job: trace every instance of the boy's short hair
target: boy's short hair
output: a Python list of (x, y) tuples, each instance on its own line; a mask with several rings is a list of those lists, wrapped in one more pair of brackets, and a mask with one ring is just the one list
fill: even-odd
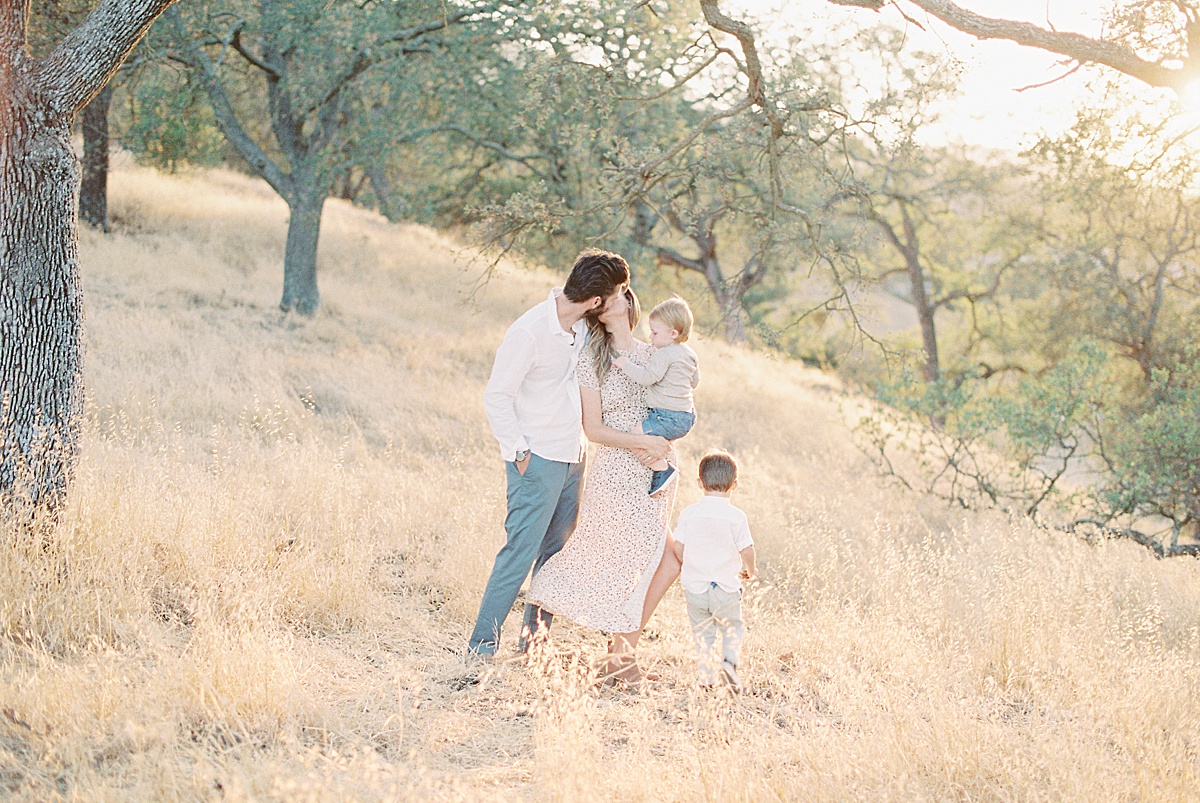
[(729, 491), (737, 480), (738, 470), (736, 460), (724, 450), (706, 454), (701, 460), (699, 466), (699, 478), (706, 491), (725, 492)]
[(589, 248), (580, 253), (564, 286), (563, 292), (567, 299), (575, 303), (584, 302), (596, 296), (606, 300), (617, 287), (630, 281), (629, 267), (625, 259), (617, 253), (594, 248)]
[(688, 340), (694, 321), (693, 313), (685, 300), (677, 295), (658, 304), (651, 312), (649, 317), (662, 323), (675, 330), (679, 333), (676, 339), (676, 343), (682, 343)]

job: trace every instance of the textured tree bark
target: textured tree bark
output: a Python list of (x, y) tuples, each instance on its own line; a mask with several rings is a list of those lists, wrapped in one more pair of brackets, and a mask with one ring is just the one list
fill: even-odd
[(107, 196), (107, 181), (109, 165), (109, 130), (108, 115), (113, 91), (111, 85), (106, 85), (84, 109), (82, 126), (84, 151), (82, 181), (80, 195), (80, 219), (104, 231), (108, 231)]
[(80, 412), (82, 408), (81, 339), (81, 300), (75, 224), (76, 191), (80, 172), (70, 141), (69, 117), (45, 115), (43, 98), (34, 85), (32, 65), (26, 62), (11, 73), (9, 104), (0, 120), (0, 365), (0, 491), (5, 510), (27, 522), (39, 510), (55, 510), (61, 505), (77, 454)]
[(81, 168), (70, 142), (70, 126), (75, 114), (99, 91), (169, 0), (104, 0), (46, 59), (33, 61), (26, 46), (27, 1), (0, 0), (0, 523), (31, 524), (41, 514), (56, 514), (66, 497), (77, 456), (83, 395), (82, 382), (81, 298), (76, 223)]
[(317, 281), (317, 252), (322, 212), (326, 193), (318, 191), (310, 194), (300, 195), (289, 201), (290, 212), (285, 250), (283, 291), (280, 307), (285, 312), (294, 312), (305, 315), (314, 315), (319, 305), (320, 299)]

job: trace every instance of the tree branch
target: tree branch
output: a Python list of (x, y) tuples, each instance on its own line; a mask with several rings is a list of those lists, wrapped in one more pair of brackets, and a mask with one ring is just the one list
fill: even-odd
[(520, 154), (512, 151), (506, 146), (501, 143), (479, 137), (472, 133), (462, 126), (455, 124), (443, 124), (429, 127), (427, 131), (456, 133), (478, 146), (492, 151), (504, 159), (522, 164), (538, 176), (542, 178), (547, 178), (543, 171), (529, 163), (534, 160), (544, 160), (550, 157), (545, 153)]
[(663, 264), (673, 265), (680, 268), (697, 272), (707, 277), (707, 273), (704, 267), (700, 261), (688, 258), (671, 249), (663, 247), (655, 247), (654, 250), (658, 261)]
[(1120, 537), (1129, 539), (1151, 550), (1158, 559), (1180, 556), (1200, 556), (1200, 544), (1177, 545), (1165, 546), (1159, 541), (1152, 537), (1134, 529), (1113, 527), (1107, 523), (1093, 519), (1078, 519), (1063, 529), (1075, 535), (1080, 524), (1089, 524), (1099, 529), (1102, 535), (1109, 537)]
[(170, 5), (173, 0), (103, 0), (78, 27), (71, 31), (55, 50), (38, 65), (38, 81), (47, 93), (52, 108), (57, 112), (71, 117), (86, 105), (105, 85), (156, 18)]
[(701, 0), (701, 8), (707, 23), (718, 30), (733, 36), (737, 39), (743, 52), (744, 64), (739, 66), (749, 79), (748, 96), (750, 101), (764, 112), (771, 126), (773, 138), (777, 139), (783, 136), (783, 122), (777, 113), (767, 102), (762, 68), (753, 34), (749, 26), (726, 15), (720, 10), (718, 0)]
[[(1192, 47), (1182, 68), (1169, 68), (1142, 58), (1131, 48), (1121, 43), (1088, 37), (1080, 34), (1046, 29), (1031, 23), (983, 16), (947, 0), (907, 0), (912, 4), (960, 31), (979, 39), (1005, 39), (1027, 47), (1031, 47), (1062, 55), (1080, 62), (1105, 65), (1152, 86), (1181, 90), (1187, 82), (1200, 74), (1200, 51)], [(834, 4), (880, 10), (889, 3), (882, 0), (828, 0)], [(1190, 46), (1194, 38), (1200, 39), (1200, 32), (1191, 21), (1186, 30)]]
[(430, 33), (448, 28), (476, 14), (490, 10), (494, 10), (497, 6), (494, 4), (482, 7), (462, 9), (452, 14), (414, 26), (381, 36), (370, 43), (356, 49), (348, 62), (330, 81), (327, 91), (305, 110), (304, 117), (320, 109), (336, 99), (348, 84), (372, 66), (385, 58), (387, 54), (385, 48), (389, 45), (412, 42)]
[(735, 116), (751, 106), (752, 102), (749, 98), (744, 100), (724, 111), (717, 111), (710, 114), (695, 127), (690, 134), (669, 150), (635, 169), (640, 173), (643, 179), (649, 179), (655, 169), (685, 150), (705, 131), (714, 124), (722, 119)]
[(997, 293), (1002, 282), (1005, 272), (1019, 261), (1020, 257), (1015, 257), (1004, 264), (998, 269), (991, 284), (987, 289), (975, 292), (964, 289), (950, 292), (944, 296), (932, 302), (931, 306), (935, 309), (945, 307), (960, 299), (973, 303), (994, 297)]
[(249, 165), (284, 199), (291, 199), (293, 188), (291, 177), (282, 170), (249, 135), (240, 124), (212, 62), (208, 57), (188, 35), (177, 8), (170, 8), (163, 15), (172, 28), (176, 41), (184, 50), (183, 55), (176, 55), (177, 59), (199, 71), (203, 87), (210, 100), (216, 122), (224, 135)]
[(277, 66), (252, 53), (241, 41), (241, 34), (245, 21), (241, 19), (234, 28), (230, 40), (231, 46), (249, 63), (277, 81), (281, 79), (281, 69)]

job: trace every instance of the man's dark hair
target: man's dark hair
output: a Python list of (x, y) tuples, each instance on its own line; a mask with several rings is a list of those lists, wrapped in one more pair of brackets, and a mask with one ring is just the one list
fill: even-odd
[(582, 252), (577, 258), (570, 274), (564, 286), (563, 292), (567, 299), (574, 303), (580, 303), (597, 296), (606, 300), (618, 286), (629, 282), (630, 278), (629, 268), (625, 259), (618, 254), (600, 249), (591, 248)]

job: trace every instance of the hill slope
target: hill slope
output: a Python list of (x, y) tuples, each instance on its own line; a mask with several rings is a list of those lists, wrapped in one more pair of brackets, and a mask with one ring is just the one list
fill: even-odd
[[(503, 473), (482, 412), (482, 388), (505, 326), (555, 283), (551, 273), (506, 269), (483, 288), (439, 236), (333, 202), (328, 207), (320, 257), (324, 309), (313, 321), (280, 317), (277, 308), (286, 207), (260, 184), (226, 172), (175, 177), (130, 168), (112, 176), (115, 235), (84, 234), (89, 400), (83, 464), (70, 511), (54, 543), (0, 545), (0, 791), (17, 799), (237, 799), (526, 798), (699, 799), (1190, 798), (1200, 792), (1200, 584), (1193, 561), (1156, 562), (1133, 544), (1092, 546), (999, 517), (956, 513), (880, 484), (849, 444), (835, 380), (796, 365), (699, 338), (706, 380), (698, 395), (701, 422), (679, 451), (687, 474), (711, 446), (731, 449), (744, 468), (737, 501), (750, 515), (768, 588), (748, 595), (747, 694), (736, 700), (697, 694), (683, 598), (674, 588), (651, 623), (641, 654), (664, 678), (643, 696), (591, 689), (585, 661), (603, 647), (599, 635), (563, 623), (554, 627), (555, 656), (534, 668), (508, 660), (483, 687), (455, 690), (462, 648), (503, 529)], [(697, 495), (685, 482), (680, 507)]]

